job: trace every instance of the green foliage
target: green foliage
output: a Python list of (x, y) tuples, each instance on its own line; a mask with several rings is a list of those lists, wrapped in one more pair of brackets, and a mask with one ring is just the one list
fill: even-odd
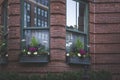
[(80, 39), (81, 38), (77, 38), (76, 42), (73, 44), (72, 44), (70, 48), (71, 52), (76, 53), (76, 54), (79, 53), (79, 50), (84, 48), (84, 46)]
[[(75, 71), (77, 72), (70, 71), (72, 72), (65, 72), (56, 74), (52, 73), (47, 73), (44, 75), (34, 75), (36, 74), (32, 75), (25, 75), (12, 72), (0, 72), (0, 80), (83, 80), (84, 72), (85, 71)], [(96, 72), (95, 71), (91, 71), (90, 73), (89, 71), (89, 76), (90, 80), (112, 80), (112, 75), (108, 72), (104, 71), (100, 71)]]
[(7, 37), (6, 39), (7, 32), (6, 34), (3, 29), (5, 27), (1, 26), (0, 27), (0, 56), (5, 56), (7, 53), (7, 49), (6, 51), (7, 47), (7, 43), (6, 45), (7, 41)]
[(80, 38), (78, 38), (75, 43), (75, 45), (77, 49), (78, 52), (80, 49), (84, 49), (82, 48), (84, 47), (82, 41), (81, 43)]
[(35, 47), (39, 45), (39, 43), (34, 36), (33, 36), (31, 40), (30, 46), (31, 46)]

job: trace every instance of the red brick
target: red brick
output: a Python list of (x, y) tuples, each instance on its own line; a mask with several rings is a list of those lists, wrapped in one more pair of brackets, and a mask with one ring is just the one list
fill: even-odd
[(9, 16), (10, 15), (20, 15), (21, 11), (20, 13), (20, 4), (12, 4), (14, 5), (10, 5), (8, 9)]
[(102, 12), (106, 13), (111, 12), (116, 12), (114, 13), (120, 12), (120, 4), (118, 3), (114, 3), (108, 4), (102, 3), (104, 4), (96, 4), (94, 5), (95, 9), (95, 13), (104, 13)]
[(120, 53), (120, 49), (118, 48), (120, 48), (120, 44), (90, 44), (90, 53)]
[(113, 54), (115, 53), (111, 54), (107, 53), (105, 54), (106, 53), (102, 54), (92, 54), (91, 58), (91, 62), (95, 64), (120, 64), (120, 54)]
[[(19, 50), (20, 50), (20, 40), (18, 39), (10, 39), (8, 42), (8, 49), (9, 51), (7, 52), (11, 51), (12, 50), (16, 50), (14, 51)], [(9, 54), (10, 53), (8, 53), (8, 54)]]
[(52, 14), (57, 14), (58, 13), (64, 15), (65, 15), (66, 11), (65, 6), (65, 4), (61, 3), (51, 3), (50, 7), (51, 5), (51, 14), (54, 13)]
[(8, 34), (9, 32), (9, 38), (20, 38), (20, 31), (19, 27), (10, 27)]
[[(58, 26), (53, 26), (49, 29), (51, 29), (51, 34), (50, 32), (51, 37), (60, 38), (65, 38), (66, 34), (66, 31), (64, 27)], [(62, 31), (62, 32), (61, 33), (61, 31)]]
[[(103, 44), (103, 43), (120, 43), (120, 34), (90, 34), (90, 41), (91, 43), (102, 43)], [(94, 40), (95, 40), (95, 41)], [(94, 41), (94, 42), (93, 42)]]
[(56, 25), (60, 26), (64, 26), (64, 28), (66, 24), (65, 19), (65, 15), (60, 15), (54, 14), (56, 15), (51, 15), (50, 24), (52, 26), (56, 26)]
[(115, 2), (120, 2), (120, 0), (93, 0), (93, 2), (100, 2), (104, 3)]
[(19, 58), (20, 50), (10, 50), (8, 54), (8, 59), (10, 62), (14, 61), (18, 62), (19, 60)]
[(101, 34), (105, 33), (109, 33), (113, 34), (116, 33), (120, 33), (120, 24), (93, 24), (91, 22), (89, 28), (90, 26), (90, 33), (101, 33)]
[(50, 53), (51, 62), (52, 61), (65, 61), (65, 53), (66, 55), (65, 50), (53, 49), (52, 49)]
[(95, 14), (95, 19), (94, 23), (120, 23), (120, 13), (112, 13), (108, 14)]
[(19, 4), (21, 0), (8, 0), (8, 3), (11, 4)]
[(10, 16), (8, 21), (8, 25), (11, 26), (20, 26), (20, 16)]

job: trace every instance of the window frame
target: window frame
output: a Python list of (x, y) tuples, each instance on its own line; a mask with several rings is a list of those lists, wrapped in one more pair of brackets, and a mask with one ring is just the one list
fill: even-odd
[[(21, 31), (21, 40), (20, 38), (21, 42), (21, 48), (22, 50), (24, 46), (23, 45), (22, 40), (25, 39), (25, 35), (24, 34), (25, 30), (47, 30), (48, 32), (49, 39), (48, 44), (49, 44), (48, 48), (50, 49), (50, 0), (48, 0), (48, 26), (46, 27), (35, 27), (37, 26), (24, 27), (24, 4), (25, 0), (21, 0), (21, 29), (20, 27)], [(37, 6), (36, 5), (36, 7), (37, 7)], [(34, 10), (33, 11), (34, 13)], [(30, 14), (30, 16), (31, 16), (31, 15)], [(34, 21), (34, 20), (33, 19), (33, 21)], [(37, 22), (38, 22), (38, 21), (37, 20)], [(49, 52), (50, 52), (50, 51), (49, 50)]]
[[(71, 32), (71, 34), (77, 34), (78, 35), (79, 34), (79, 36), (84, 36), (84, 48), (86, 51), (89, 52), (88, 44), (90, 44), (88, 43), (89, 42), (89, 34), (88, 33), (89, 33), (89, 28), (88, 28), (88, 19), (89, 19), (89, 15), (88, 15), (89, 9), (88, 9), (88, 1), (86, 0), (84, 2), (83, 0), (72, 0), (78, 2), (85, 4), (85, 13), (84, 13), (85, 15), (84, 15), (84, 31), (80, 31), (78, 29), (75, 29), (73, 28), (73, 29), (70, 29), (66, 27), (66, 33), (68, 32)], [(66, 16), (67, 16), (67, 13), (66, 13)], [(67, 33), (66, 36), (67, 36)], [(67, 4), (67, 3), (66, 3)], [(66, 7), (67, 8), (67, 7)], [(67, 10), (67, 9), (66, 9)], [(66, 20), (67, 21), (67, 20)], [(67, 23), (67, 22), (66, 22)]]

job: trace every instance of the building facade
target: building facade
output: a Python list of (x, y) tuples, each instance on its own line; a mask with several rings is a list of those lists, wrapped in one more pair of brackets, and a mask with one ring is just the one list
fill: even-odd
[[(120, 0), (2, 0), (0, 2), (0, 25), (3, 26), (3, 29), (6, 40), (6, 44), (7, 48), (4, 56), (6, 55), (8, 59), (7, 63), (6, 65), (2, 64), (0, 66), (0, 71), (4, 70), (5, 71), (13, 71), (23, 73), (42, 73), (51, 72), (55, 73), (67, 71), (76, 71), (82, 69), (81, 65), (69, 65), (67, 61), (66, 60), (66, 55), (69, 51), (67, 53), (67, 46), (74, 43), (78, 37), (80, 38), (84, 46), (84, 49), (89, 53), (91, 57), (90, 62), (90, 68), (93, 70), (106, 70), (112, 72), (113, 76), (113, 80), (119, 80), (120, 78), (120, 23)], [(33, 36), (39, 41), (39, 44), (43, 45), (48, 54), (47, 59), (47, 61), (39, 62), (39, 58), (33, 65), (34, 61), (34, 59), (33, 58), (33, 63), (28, 62), (30, 61), (24, 62), (23, 56), (21, 59), (21, 53), (25, 48), (24, 46), (31, 44), (31, 40)], [(70, 8), (70, 10), (68, 5), (70, 5), (74, 6), (76, 10), (72, 10), (72, 8)], [(73, 1), (73, 4), (69, 4), (70, 2), (68, 1)], [(74, 20), (71, 23), (70, 20)], [(74, 12), (75, 16), (72, 15)], [(77, 31), (75, 30), (73, 29), (77, 29)], [(69, 11), (71, 12), (66, 12)], [(69, 14), (68, 16), (66, 15)]]

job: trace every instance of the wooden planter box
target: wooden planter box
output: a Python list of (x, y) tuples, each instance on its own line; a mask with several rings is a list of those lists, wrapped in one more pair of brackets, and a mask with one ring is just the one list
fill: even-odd
[(21, 55), (20, 58), (20, 63), (48, 63), (49, 61), (49, 55), (41, 55), (31, 56), (25, 55)]
[(4, 56), (0, 57), (0, 64), (7, 64), (8, 62), (8, 58), (6, 57), (2, 57)]
[(75, 64), (86, 65), (90, 65), (90, 58), (85, 58), (73, 57), (67, 57), (66, 60), (67, 58), (67, 63), (70, 64)]

